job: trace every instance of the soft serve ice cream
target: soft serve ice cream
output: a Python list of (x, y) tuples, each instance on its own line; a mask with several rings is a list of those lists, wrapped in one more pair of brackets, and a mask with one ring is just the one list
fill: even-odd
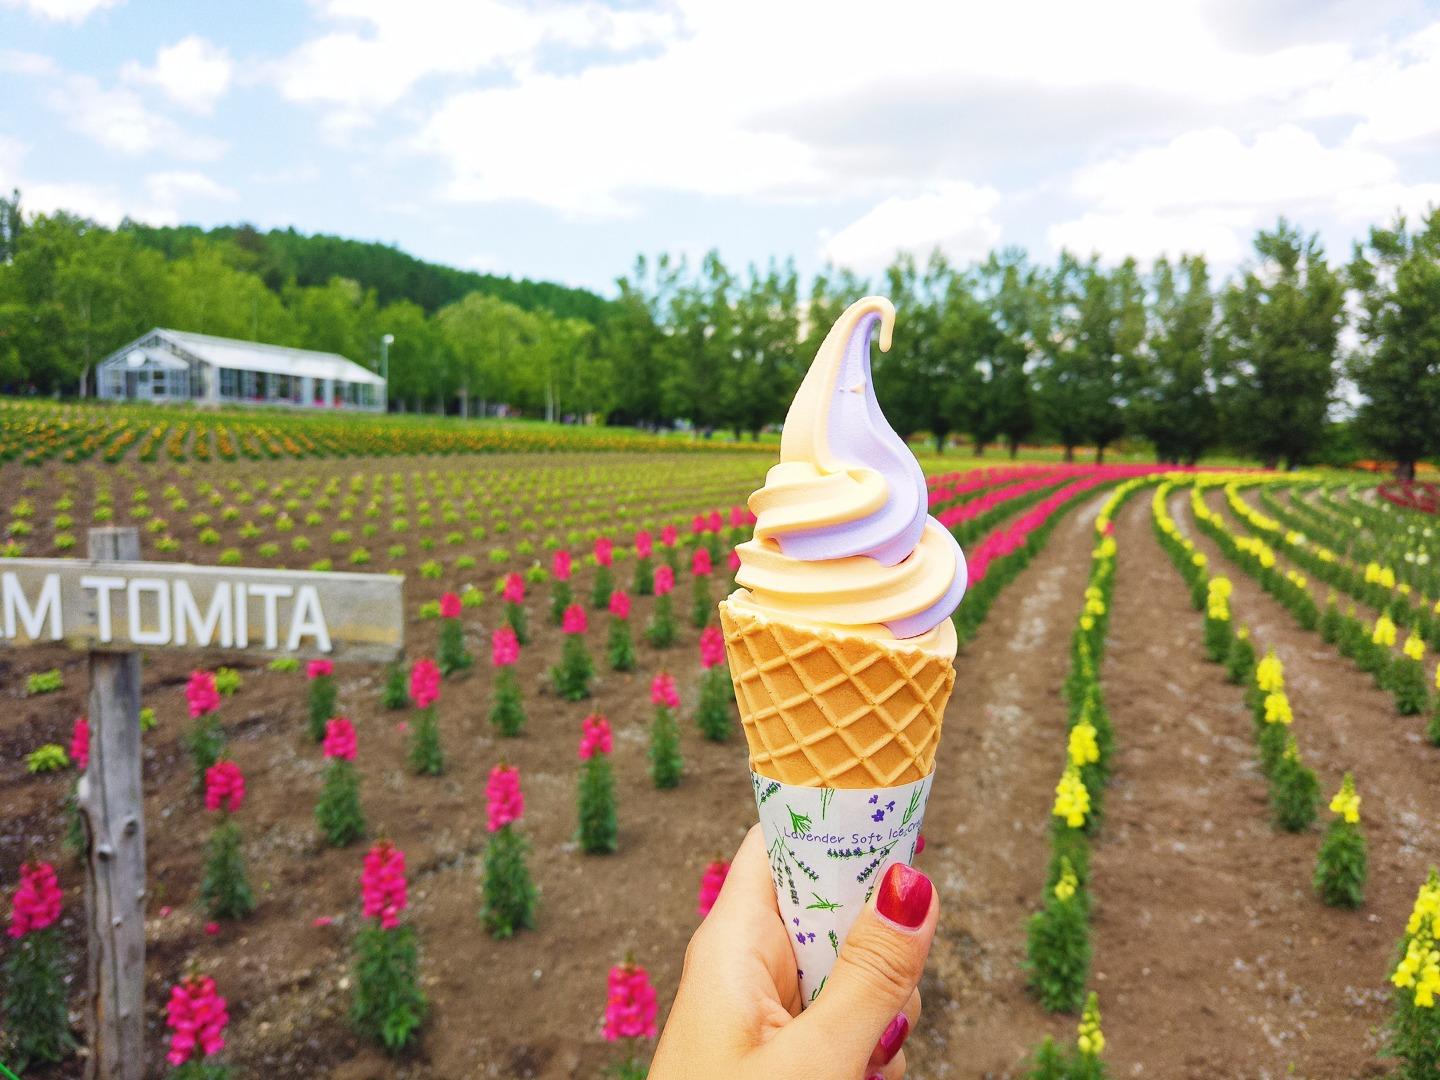
[(847, 308), (824, 341), (790, 408), (782, 435), (781, 458), (748, 503), (757, 520), (754, 538), (739, 546), (738, 589), (719, 606), (727, 653), (749, 751), (752, 782), (782, 918), (794, 950), (804, 1004), (820, 993), (850, 926), (891, 863), (913, 860), (931, 786), (945, 708), (954, 685), (957, 638), (949, 616), (961, 599), (967, 578), (964, 557), (952, 536), (927, 513), (927, 489), (917, 461), (883, 417), (872, 386), (869, 348), (877, 324), (881, 350), (888, 350), (896, 314), (888, 299), (868, 296)]
[(780, 460), (748, 502), (757, 519), (753, 539), (737, 548), (741, 566), (735, 581), (742, 587), (727, 601), (734, 609), (874, 639), (889, 640), (952, 658), (957, 640), (949, 617), (965, 592), (966, 572), (963, 554), (952, 535), (927, 513), (927, 488), (917, 460), (882, 415), (871, 378), (870, 341), (878, 322), (880, 350), (889, 351), (895, 316), (894, 306), (883, 297), (867, 297), (850, 306), (826, 336), (788, 412), (782, 435)]

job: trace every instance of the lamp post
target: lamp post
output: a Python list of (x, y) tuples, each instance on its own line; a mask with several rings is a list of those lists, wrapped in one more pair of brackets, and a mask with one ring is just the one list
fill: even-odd
[(388, 349), (394, 340), (394, 335), (387, 333), (380, 338), (382, 377), (385, 384), (382, 392), (383, 404), (382, 411), (388, 414)]

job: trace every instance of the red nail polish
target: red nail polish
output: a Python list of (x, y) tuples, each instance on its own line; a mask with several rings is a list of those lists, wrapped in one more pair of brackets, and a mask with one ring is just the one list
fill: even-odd
[(903, 863), (895, 863), (890, 866), (882, 880), (876, 900), (876, 909), (878, 913), (893, 922), (910, 929), (919, 928), (929, 911), (933, 889), (930, 879), (924, 874)]
[(908, 1036), (910, 1029), (909, 1022), (905, 1014), (901, 1013), (896, 1015), (882, 1034), (877, 1045), (877, 1052), (881, 1064), (888, 1064), (897, 1054)]

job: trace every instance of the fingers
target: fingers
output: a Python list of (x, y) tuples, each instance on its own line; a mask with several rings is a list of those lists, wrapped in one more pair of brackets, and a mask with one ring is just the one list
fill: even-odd
[(779, 916), (778, 904), (761, 828), (758, 823), (749, 829), (732, 861), (719, 895), (707, 920), (715, 918), (748, 920), (754, 917), (765, 915)]
[(903, 1009), (882, 1033), (870, 1058), (869, 1069), (877, 1071), (897, 1057), (899, 1047), (903, 1045), (910, 1032), (916, 1029), (921, 1012), (921, 998), (918, 990), (913, 993)]
[(937, 925), (939, 904), (929, 879), (922, 873), (901, 863), (890, 866), (876, 891), (874, 903), (861, 912), (846, 939), (822, 993), (793, 1026), (808, 1041), (831, 1048), (835, 1061), (869, 1062), (884, 1034), (892, 1040), (892, 1065), (909, 1029), (909, 1017), (902, 1021), (903, 1033), (892, 1026), (915, 994)]

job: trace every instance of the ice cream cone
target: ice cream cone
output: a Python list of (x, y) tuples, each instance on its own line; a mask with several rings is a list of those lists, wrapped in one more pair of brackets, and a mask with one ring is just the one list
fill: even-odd
[(719, 612), (752, 772), (792, 786), (838, 788), (888, 788), (919, 780), (931, 774), (945, 710), (956, 678), (951, 658), (898, 641), (884, 641), (825, 628), (795, 625), (722, 601)]

